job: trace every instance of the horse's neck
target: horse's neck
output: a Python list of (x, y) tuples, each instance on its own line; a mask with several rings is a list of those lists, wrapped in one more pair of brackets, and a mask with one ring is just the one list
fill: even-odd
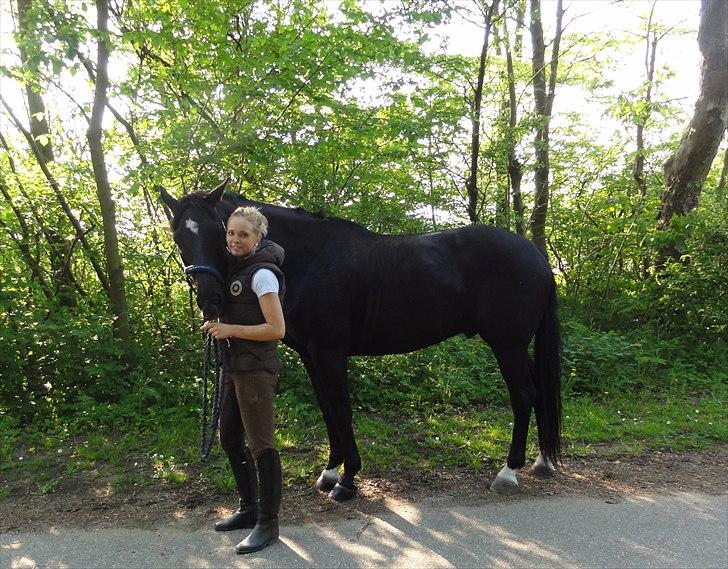
[(271, 238), (285, 248), (307, 249), (316, 250), (332, 240), (340, 242), (348, 236), (369, 237), (377, 236), (363, 227), (332, 218), (318, 217), (307, 212), (299, 211), (284, 207), (252, 201), (233, 194), (226, 194), (217, 207), (218, 212), (224, 224), (236, 208), (242, 206), (251, 206), (260, 208), (269, 221)]
[(229, 217), (232, 212), (238, 207), (245, 204), (241, 201), (236, 200), (234, 196), (226, 194), (222, 200), (216, 205), (216, 210), (222, 222), (226, 224)]

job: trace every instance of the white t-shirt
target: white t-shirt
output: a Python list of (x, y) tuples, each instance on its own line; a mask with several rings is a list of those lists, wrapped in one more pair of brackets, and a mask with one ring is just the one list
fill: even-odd
[(272, 292), (278, 294), (279, 292), (279, 283), (275, 274), (270, 270), (265, 268), (261, 268), (254, 273), (251, 283), (251, 287), (257, 296), (259, 298), (265, 294)]

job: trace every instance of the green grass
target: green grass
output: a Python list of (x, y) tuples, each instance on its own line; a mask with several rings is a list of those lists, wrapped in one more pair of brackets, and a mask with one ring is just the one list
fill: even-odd
[(690, 448), (704, 448), (712, 443), (728, 441), (728, 426), (725, 413), (725, 398), (713, 395), (694, 397), (683, 395), (662, 396), (637, 398), (615, 398), (602, 402), (595, 402), (587, 397), (580, 397), (566, 402), (564, 413), (564, 436), (568, 444), (567, 452), (574, 455), (589, 454), (594, 444), (612, 442), (619, 443), (626, 451), (637, 452), (652, 449), (684, 450)]
[(136, 486), (141, 486), (150, 485), (155, 482), (146, 476), (132, 472), (125, 471), (124, 473), (113, 476), (111, 480), (111, 486), (115, 491), (124, 490)]
[[(199, 463), (199, 424), (194, 409), (177, 408), (160, 413), (150, 413), (145, 420), (136, 418), (124, 432), (103, 425), (93, 431), (70, 433), (64, 428), (44, 433), (11, 429), (0, 435), (3, 460), (0, 498), (12, 496), (13, 481), (28, 480), (38, 495), (56, 492), (59, 476), (83, 475), (105, 479), (117, 490), (144, 484), (187, 484), (194, 480), (222, 492), (234, 492), (234, 482), (222, 450), (216, 445), (207, 464)], [(423, 408), (410, 405), (375, 412), (355, 411), (354, 426), (363, 466), (362, 476), (389, 476), (405, 470), (425, 471), (438, 467), (468, 467), (478, 470), (503, 463), (510, 443), (512, 415), (509, 407), (483, 406), (461, 408), (442, 405)], [(665, 393), (605, 394), (600, 398), (584, 395), (564, 396), (563, 420), (564, 452), (567, 456), (637, 453), (655, 449), (678, 451), (728, 442), (728, 423), (725, 416), (725, 387), (713, 394), (693, 395), (680, 390)], [(313, 405), (300, 403), (283, 394), (276, 402), (277, 444), (281, 451), (285, 483), (313, 484), (329, 456), (326, 433), (320, 413)], [(528, 451), (529, 459), (537, 454), (535, 427), (532, 423)]]
[(44, 482), (38, 483), (37, 488), (37, 493), (42, 496), (47, 494), (54, 493), (57, 489), (58, 484), (59, 480), (57, 479), (49, 480)]

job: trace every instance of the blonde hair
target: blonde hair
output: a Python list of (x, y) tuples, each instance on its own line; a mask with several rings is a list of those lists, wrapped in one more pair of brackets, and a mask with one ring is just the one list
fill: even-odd
[(242, 206), (234, 210), (230, 216), (231, 217), (236, 216), (241, 217), (250, 222), (254, 230), (263, 237), (266, 236), (268, 228), (268, 223), (267, 219), (258, 208), (247, 206)]

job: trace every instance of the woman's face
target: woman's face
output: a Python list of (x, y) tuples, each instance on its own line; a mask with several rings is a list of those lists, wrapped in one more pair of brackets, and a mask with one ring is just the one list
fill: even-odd
[(230, 252), (237, 257), (243, 257), (252, 254), (260, 240), (260, 236), (254, 229), (250, 221), (240, 216), (231, 216), (228, 221), (226, 236), (227, 246)]

